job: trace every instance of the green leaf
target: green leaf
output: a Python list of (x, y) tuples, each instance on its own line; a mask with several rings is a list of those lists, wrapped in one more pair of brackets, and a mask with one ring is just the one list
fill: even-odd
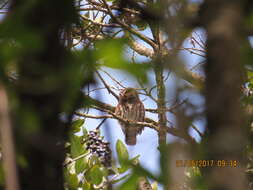
[(109, 39), (105, 39), (107, 40), (103, 40), (96, 42), (95, 46), (97, 50), (95, 53), (95, 55), (98, 59), (102, 59), (104, 61), (104, 65), (109, 67), (116, 68), (120, 68), (121, 65), (124, 64), (125, 60), (123, 58), (123, 52), (124, 46), (126, 42), (124, 39), (115, 39), (113, 40)]
[(139, 159), (140, 155), (139, 155), (135, 156), (135, 157), (130, 159), (130, 162), (134, 165), (140, 164), (139, 163)]
[(89, 162), (88, 163), (89, 167), (93, 167), (92, 166), (100, 164), (100, 160), (99, 160), (98, 156), (93, 155), (89, 157)]
[(104, 174), (104, 172), (101, 167), (100, 167), (97, 165), (94, 166), (87, 172), (86, 179), (90, 182), (96, 185), (98, 185), (102, 182)]
[(128, 190), (137, 189), (138, 176), (137, 175), (133, 175), (117, 189), (122, 190)]
[(88, 133), (87, 129), (83, 126), (82, 131), (83, 133), (83, 137), (86, 137)]
[(124, 39), (105, 39), (107, 40), (102, 40), (98, 42), (95, 44), (96, 50), (95, 55), (96, 59), (101, 59), (102, 61), (103, 66), (109, 67), (111, 68), (124, 70), (135, 77), (143, 83), (147, 81), (147, 71), (151, 66), (150, 64), (130, 63), (125, 59), (123, 53), (124, 55), (125, 44), (128, 42)]
[(75, 135), (71, 135), (70, 139), (71, 147), (70, 151), (72, 159), (73, 158), (74, 158), (86, 152), (86, 151), (83, 147), (81, 143), (81, 137)]
[(113, 165), (109, 168), (108, 169), (108, 175), (114, 175), (118, 174), (118, 169)]
[(112, 181), (111, 183), (114, 184), (124, 180), (125, 179), (131, 175), (129, 174), (127, 174), (122, 177)]
[(138, 166), (133, 166), (133, 172), (134, 174), (140, 176), (138, 177), (142, 177), (144, 176), (159, 182), (161, 181), (158, 176), (153, 175), (151, 172), (144, 168), (140, 165), (136, 165)]
[(91, 184), (86, 181), (84, 181), (84, 183), (82, 185), (82, 190), (90, 190), (91, 188)]
[(129, 159), (129, 155), (126, 147), (122, 141), (120, 140), (118, 140), (116, 144), (116, 149), (118, 157), (120, 164), (124, 163), (125, 162)]
[(130, 166), (124, 163), (123, 165), (122, 163), (120, 168), (118, 168), (118, 171), (120, 174), (125, 173), (129, 168), (130, 170)]
[(76, 190), (78, 188), (79, 184), (78, 178), (76, 174), (71, 173), (70, 174), (68, 170), (65, 170), (64, 175), (65, 173), (65, 178), (67, 185), (70, 190)]
[(120, 165), (120, 168), (118, 168), (119, 173), (123, 173), (129, 169), (130, 167), (129, 162), (128, 164), (129, 156), (129, 155), (126, 147), (122, 141), (120, 140), (118, 140), (116, 144), (116, 149)]
[(71, 128), (74, 134), (75, 133), (76, 133), (80, 131), (83, 124), (84, 124), (84, 120), (83, 119), (80, 119), (73, 121), (71, 127)]
[(84, 171), (88, 166), (87, 160), (84, 156), (84, 158), (82, 158), (76, 161), (75, 165), (75, 169), (77, 174), (84, 172)]

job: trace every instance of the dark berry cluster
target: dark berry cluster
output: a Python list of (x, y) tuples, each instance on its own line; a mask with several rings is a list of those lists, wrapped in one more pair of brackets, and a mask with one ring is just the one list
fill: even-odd
[(88, 136), (87, 134), (87, 139), (85, 140), (87, 151), (88, 149), (91, 153), (92, 154), (98, 156), (98, 157), (103, 165), (106, 167), (110, 167), (111, 165), (111, 150), (109, 146), (109, 143), (103, 140), (104, 139), (100, 136), (98, 131), (89, 131)]

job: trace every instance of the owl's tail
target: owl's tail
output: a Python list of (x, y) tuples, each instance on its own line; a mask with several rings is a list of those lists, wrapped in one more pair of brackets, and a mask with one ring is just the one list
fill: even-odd
[(125, 141), (127, 145), (134, 145), (136, 144), (136, 140), (137, 132), (133, 127), (128, 127), (130, 128), (126, 129), (125, 134)]

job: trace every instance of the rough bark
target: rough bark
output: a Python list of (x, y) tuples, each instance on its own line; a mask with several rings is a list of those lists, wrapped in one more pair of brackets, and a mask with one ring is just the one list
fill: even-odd
[(202, 22), (207, 32), (207, 62), (205, 67), (206, 79), (206, 88), (205, 92), (206, 100), (206, 109), (208, 133), (206, 141), (207, 159), (214, 160), (235, 160), (241, 165), (234, 168), (230, 166), (226, 167), (209, 167), (206, 172), (206, 180), (210, 190), (232, 190), (245, 189), (244, 168), (244, 161), (243, 154), (246, 142), (244, 132), (244, 127), (242, 110), (240, 104), (240, 87), (242, 83), (242, 64), (240, 61), (240, 44), (242, 44), (242, 34), (241, 29), (243, 18), (242, 5), (242, 1), (234, 1), (206, 0), (202, 7), (202, 13), (201, 18), (203, 18)]

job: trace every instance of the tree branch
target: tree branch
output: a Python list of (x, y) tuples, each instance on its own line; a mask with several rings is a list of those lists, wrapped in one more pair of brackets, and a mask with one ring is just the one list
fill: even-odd
[(166, 110), (165, 95), (166, 94), (165, 89), (164, 81), (163, 77), (163, 73), (164, 69), (162, 60), (158, 61), (158, 59), (156, 63), (154, 66), (155, 75), (157, 88), (157, 95), (158, 99), (157, 103), (158, 117), (158, 121), (159, 131), (158, 129), (159, 144), (166, 144), (166, 130), (164, 126), (166, 126), (167, 122), (167, 118), (166, 113), (164, 110)]
[(150, 45), (155, 49), (157, 49), (157, 44), (153, 41), (139, 32), (132, 28), (128, 25), (123, 22), (113, 14), (111, 9), (109, 5), (107, 4), (106, 0), (102, 0), (105, 6), (108, 11), (109, 14), (112, 18), (113, 19), (120, 25), (127, 30), (133, 34), (137, 36), (144, 41)]
[(14, 144), (13, 140), (13, 136), (11, 126), (11, 122), (9, 116), (9, 109), (8, 100), (7, 96), (6, 91), (2, 84), (0, 84), (0, 135), (2, 148), (3, 158), (3, 165), (4, 169), (5, 177), (6, 190), (19, 190), (19, 183), (16, 165), (16, 160)]
[(117, 94), (113, 91), (111, 89), (107, 84), (98, 71), (95, 71), (101, 81), (109, 93), (110, 94), (112, 94), (118, 101), (119, 98)]
[(137, 52), (139, 54), (147, 57), (152, 58), (154, 57), (154, 53), (153, 49), (147, 47), (139, 43), (135, 40), (133, 40), (130, 36), (128, 44), (130, 48)]
[[(148, 127), (157, 131), (159, 131), (159, 127), (158, 122), (146, 117), (144, 121), (146, 122), (136, 122), (122, 118), (114, 114), (115, 107), (104, 103), (94, 99), (86, 95), (85, 96), (86, 99), (93, 103), (92, 107), (99, 110), (107, 113), (111, 115), (96, 116), (78, 112), (74, 113), (79, 116), (84, 117), (96, 119), (101, 119), (108, 118), (120, 120), (121, 122), (135, 124), (144, 127)], [(185, 140), (190, 143), (196, 143), (196, 141), (188, 134), (176, 128), (171, 127), (167, 127), (165, 122), (165, 124), (166, 125), (162, 126), (165, 131), (165, 132), (184, 139)]]

